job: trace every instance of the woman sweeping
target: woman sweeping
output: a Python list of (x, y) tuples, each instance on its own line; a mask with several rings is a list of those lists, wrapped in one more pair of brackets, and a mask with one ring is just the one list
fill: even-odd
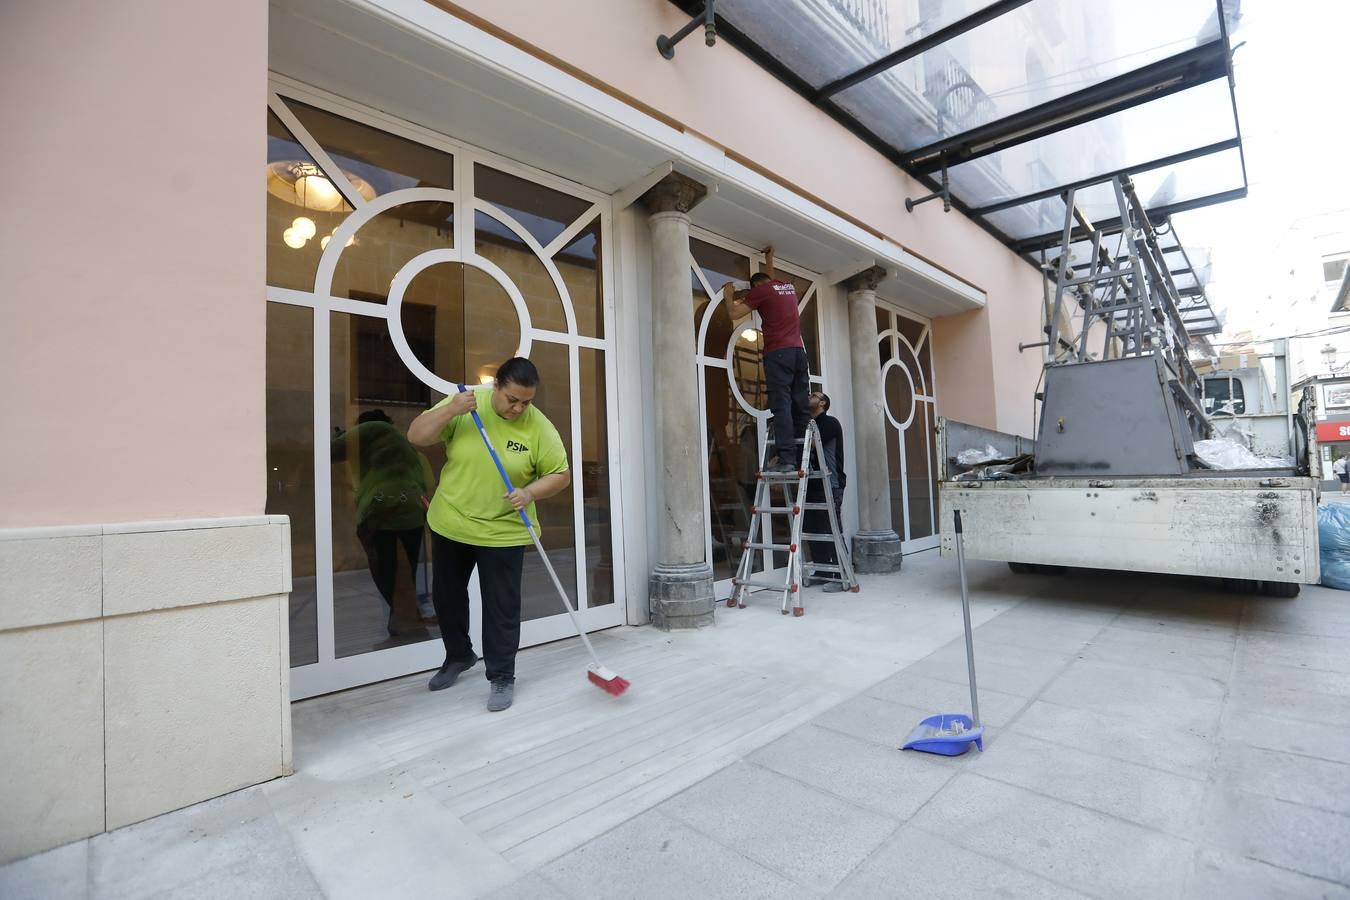
[[(446, 689), (478, 661), (469, 634), (468, 580), (477, 567), (482, 597), (482, 631), (486, 675), (491, 685), (486, 709), (501, 712), (512, 704), (521, 617), (521, 577), (525, 548), (533, 542), (517, 511), (524, 509), (536, 520), (535, 502), (554, 496), (570, 484), (569, 464), (561, 437), (545, 415), (532, 405), (539, 384), (539, 372), (530, 360), (516, 356), (499, 366), (494, 384), (450, 395), (414, 420), (408, 431), (409, 440), (420, 447), (443, 443), (447, 458), (426, 518), (433, 541), (433, 599), (446, 651), (446, 661), (428, 683), (431, 691)], [(496, 467), (468, 413), (475, 408), (516, 489), (505, 495)]]

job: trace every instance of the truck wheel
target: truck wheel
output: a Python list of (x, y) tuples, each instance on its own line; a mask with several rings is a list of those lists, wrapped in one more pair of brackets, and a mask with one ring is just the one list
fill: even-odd
[(1029, 564), (1014, 562), (1009, 562), (1008, 566), (1011, 571), (1016, 574), (1029, 574), (1031, 570)]
[(1266, 596), (1280, 598), (1294, 598), (1300, 594), (1301, 587), (1299, 583), (1263, 581), (1259, 592)]
[(1037, 574), (1050, 575), (1057, 576), (1067, 574), (1067, 566), (1041, 564), (1032, 564), (1031, 571)]
[(1248, 579), (1224, 578), (1220, 582), (1225, 593), (1244, 594), (1258, 593), (1260, 590), (1260, 582)]

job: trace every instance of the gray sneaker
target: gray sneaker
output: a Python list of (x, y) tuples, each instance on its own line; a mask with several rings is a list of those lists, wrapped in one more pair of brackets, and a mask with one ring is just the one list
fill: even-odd
[(447, 660), (438, 671), (430, 680), (427, 688), (432, 691), (437, 691), (445, 689), (453, 685), (459, 676), (461, 674), (474, 666), (479, 659), (475, 656), (468, 659), (460, 660)]
[(486, 709), (490, 712), (504, 711), (512, 705), (514, 689), (514, 681), (504, 678), (499, 678), (491, 682), (490, 692)]

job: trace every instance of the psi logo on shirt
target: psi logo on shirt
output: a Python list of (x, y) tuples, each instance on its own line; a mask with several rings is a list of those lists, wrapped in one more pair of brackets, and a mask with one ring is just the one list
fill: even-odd
[(529, 448), (525, 445), (519, 442), (512, 440), (508, 440), (506, 444), (506, 449), (510, 451), (519, 452), (529, 452)]

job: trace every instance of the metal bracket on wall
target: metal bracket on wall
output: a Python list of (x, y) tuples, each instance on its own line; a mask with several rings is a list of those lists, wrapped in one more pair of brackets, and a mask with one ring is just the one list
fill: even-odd
[(942, 158), (941, 169), (940, 190), (917, 199), (911, 198), (905, 198), (905, 204), (906, 210), (912, 213), (915, 207), (931, 200), (942, 198), (944, 212), (950, 212), (952, 206), (947, 165), (945, 157)]
[(715, 45), (717, 34), (715, 20), (715, 0), (707, 0), (701, 15), (697, 16), (672, 36), (661, 35), (657, 39), (656, 43), (658, 50), (663, 57), (668, 60), (673, 58), (677, 44), (696, 29), (701, 23), (704, 29), (706, 46), (711, 47)]

